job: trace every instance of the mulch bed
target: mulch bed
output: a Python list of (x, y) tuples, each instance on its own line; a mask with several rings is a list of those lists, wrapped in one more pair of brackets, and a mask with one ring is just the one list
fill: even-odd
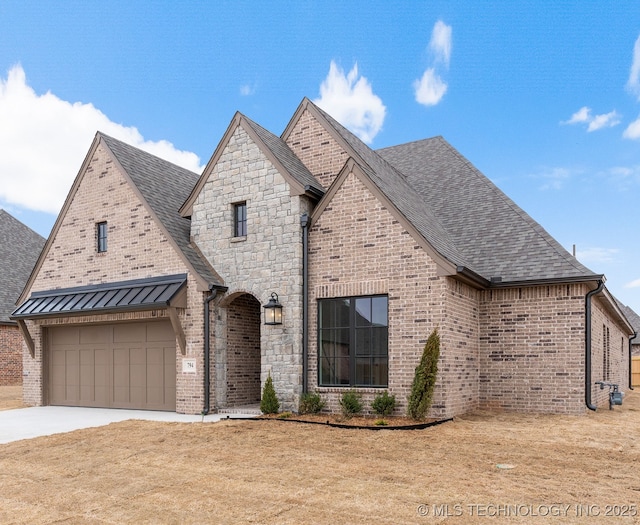
[(358, 416), (348, 417), (338, 414), (328, 414), (324, 413), (314, 414), (298, 414), (285, 412), (284, 413), (260, 416), (258, 419), (311, 424), (324, 425), (337, 428), (347, 428), (377, 430), (415, 430), (427, 428), (436, 425), (452, 420), (451, 418), (443, 419), (427, 419), (420, 421), (405, 417), (393, 416), (382, 418), (375, 416)]

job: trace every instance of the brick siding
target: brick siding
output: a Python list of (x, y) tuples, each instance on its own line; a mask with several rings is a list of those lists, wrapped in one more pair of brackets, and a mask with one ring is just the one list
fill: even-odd
[(23, 369), (22, 362), (22, 348), (23, 338), (17, 326), (0, 324), (0, 386), (13, 386), (22, 384), (22, 373)]
[[(187, 272), (185, 264), (112, 160), (111, 155), (99, 146), (90, 161), (80, 185), (58, 230), (30, 291), (37, 291), (174, 274)], [(176, 411), (183, 413), (201, 413), (203, 405), (203, 293), (198, 291), (196, 280), (189, 274), (187, 288), (187, 308), (178, 312), (187, 341), (186, 357), (197, 359), (197, 374), (183, 374), (181, 363), (182, 355), (176, 344)], [(34, 359), (25, 351), (25, 365), (24, 399), (27, 404), (40, 405), (45, 402), (42, 326), (62, 323), (109, 322), (115, 320), (130, 320), (143, 318), (151, 313), (125, 314), (54, 319), (27, 323), (36, 347)], [(97, 252), (96, 222), (108, 221), (108, 250), (102, 254)]]

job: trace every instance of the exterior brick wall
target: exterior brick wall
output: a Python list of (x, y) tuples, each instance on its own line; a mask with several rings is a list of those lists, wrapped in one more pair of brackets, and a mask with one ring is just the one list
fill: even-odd
[(0, 324), (0, 386), (12, 386), (22, 384), (22, 347), (23, 339), (18, 327), (13, 325), (6, 325)]
[[(609, 388), (602, 389), (594, 382), (601, 381), (618, 384), (621, 391), (628, 391), (629, 375), (629, 351), (628, 334), (621, 326), (614, 322), (612, 316), (604, 307), (603, 300), (597, 295), (592, 301), (592, 403), (599, 407), (608, 407), (609, 399)], [(609, 358), (609, 374), (605, 375), (604, 357), (606, 344), (608, 346)]]
[(309, 110), (305, 110), (289, 135), (286, 139), (286, 143), (303, 163), (322, 185), (326, 190), (347, 161), (348, 155), (339, 145), (327, 130), (319, 124)]
[[(348, 388), (318, 387), (317, 300), (323, 298), (380, 294), (388, 294), (389, 314), (389, 392), (395, 395), (397, 404), (396, 415), (405, 413), (415, 368), (419, 362), (426, 340), (434, 328), (439, 327), (441, 336), (441, 358), (439, 375), (430, 416), (447, 417), (474, 406), (477, 388), (476, 365), (478, 349), (472, 339), (478, 330), (476, 292), (437, 276), (435, 263), (383, 205), (354, 174), (350, 174), (310, 230), (309, 275), (310, 298), (309, 313), (309, 389), (320, 393), (327, 403), (327, 410), (339, 410), (339, 397)], [(381, 389), (359, 387), (366, 409)], [(445, 389), (457, 380), (453, 394)]]
[[(57, 232), (30, 291), (38, 291), (183, 273), (187, 272), (184, 262), (155, 222), (114, 162), (110, 154), (100, 145), (91, 159), (82, 181)], [(178, 312), (187, 341), (186, 357), (197, 358), (197, 374), (182, 374), (182, 356), (176, 344), (176, 411), (183, 413), (201, 413), (203, 405), (203, 339), (204, 322), (202, 316), (203, 293), (197, 291), (196, 280), (189, 274), (187, 288), (187, 309)], [(30, 333), (36, 344), (35, 358), (31, 358), (25, 346), (24, 354), (25, 378), (23, 392), (25, 403), (33, 405), (43, 405), (46, 391), (43, 375), (44, 370), (42, 336), (42, 327), (51, 324), (63, 323), (106, 322), (113, 320), (113, 316), (108, 315), (96, 317), (90, 316), (28, 322)], [(108, 251), (97, 253), (96, 222), (108, 221)], [(117, 320), (139, 319), (147, 313), (116, 315)]]
[[(289, 184), (242, 127), (238, 125), (218, 158), (193, 206), (191, 228), (193, 240), (230, 289), (216, 309), (214, 362), (215, 374), (219, 387), (216, 404), (224, 407), (227, 403), (224, 391), (228, 376), (229, 345), (227, 327), (228, 307), (237, 294), (251, 294), (262, 305), (267, 302), (272, 292), (276, 292), (283, 307), (283, 324), (279, 326), (262, 326), (260, 338), (261, 356), (261, 385), (270, 372), (283, 409), (297, 408), (302, 386), (302, 232), (299, 216), (310, 211), (311, 205), (306, 196), (291, 196)], [(247, 236), (234, 238), (233, 206), (240, 202), (247, 202)]]
[(545, 286), (490, 290), (481, 293), (480, 328), (480, 404), (481, 408), (534, 412), (584, 413), (584, 297), (587, 290), (583, 284)]

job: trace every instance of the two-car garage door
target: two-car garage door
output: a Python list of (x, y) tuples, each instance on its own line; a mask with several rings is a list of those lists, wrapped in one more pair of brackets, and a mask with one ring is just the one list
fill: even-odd
[(53, 327), (48, 329), (48, 379), (49, 401), (51, 405), (119, 408), (176, 411), (176, 349), (175, 336), (170, 323), (165, 321), (98, 325)]

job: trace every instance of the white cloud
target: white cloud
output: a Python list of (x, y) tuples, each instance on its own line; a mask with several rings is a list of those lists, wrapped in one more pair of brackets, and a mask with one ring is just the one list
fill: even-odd
[(576, 251), (576, 258), (585, 265), (597, 263), (598, 264), (611, 262), (615, 260), (620, 251), (619, 249), (613, 248), (591, 247), (583, 250), (578, 248)]
[(331, 60), (329, 74), (320, 86), (320, 97), (314, 100), (316, 104), (350, 130), (366, 143), (371, 143), (382, 127), (386, 114), (386, 108), (379, 97), (373, 93), (371, 85), (365, 77), (358, 75), (357, 63), (347, 74)]
[(561, 167), (547, 168), (542, 172), (532, 176), (535, 178), (541, 179), (545, 182), (538, 188), (545, 191), (548, 190), (559, 190), (563, 188), (566, 182), (570, 180), (574, 175), (574, 171)]
[(609, 113), (598, 115), (593, 118), (589, 124), (587, 131), (590, 132), (603, 128), (608, 127), (613, 127), (620, 123), (620, 116), (615, 110)]
[(415, 98), (418, 103), (427, 106), (433, 106), (438, 104), (442, 99), (447, 91), (448, 85), (437, 71), (435, 66), (442, 62), (447, 70), (450, 63), (452, 40), (452, 27), (439, 20), (435, 24), (432, 31), (429, 47), (434, 59), (434, 65), (426, 69), (421, 78), (413, 82)]
[(591, 114), (591, 108), (584, 106), (577, 111), (577, 112), (573, 114), (569, 120), (561, 122), (563, 124), (573, 124), (589, 122), (592, 119)]
[(625, 288), (640, 288), (640, 279), (636, 279), (624, 285)]
[(447, 91), (447, 85), (437, 74), (433, 68), (429, 68), (425, 72), (420, 80), (416, 80), (413, 85), (415, 92), (416, 101), (421, 104), (428, 106), (437, 105)]
[(620, 115), (614, 110), (608, 113), (593, 116), (591, 113), (592, 109), (584, 105), (566, 121), (561, 121), (560, 124), (567, 125), (581, 124), (583, 123), (588, 124), (587, 128), (587, 132), (592, 132), (607, 127), (614, 127), (620, 123)]
[(451, 55), (452, 37), (452, 28), (440, 20), (439, 19), (433, 27), (431, 39), (429, 44), (429, 48), (433, 53), (437, 61), (442, 61), (448, 69)]
[(135, 127), (128, 127), (112, 122), (106, 115), (89, 103), (67, 102), (49, 92), (38, 96), (27, 83), (25, 72), (19, 64), (9, 70), (6, 80), (0, 78), (0, 168), (0, 200), (32, 210), (53, 213), (58, 213), (81, 165), (97, 130), (198, 173), (202, 169), (199, 158), (192, 152), (178, 150), (168, 141), (146, 141)]
[(632, 63), (628, 80), (626, 86), (629, 91), (640, 99), (640, 36), (636, 39), (634, 47)]
[(630, 123), (623, 133), (623, 137), (629, 139), (640, 139), (640, 116), (638, 119)]
[(249, 96), (255, 94), (256, 90), (255, 86), (252, 86), (248, 84), (245, 84), (240, 87), (240, 94), (243, 96)]

